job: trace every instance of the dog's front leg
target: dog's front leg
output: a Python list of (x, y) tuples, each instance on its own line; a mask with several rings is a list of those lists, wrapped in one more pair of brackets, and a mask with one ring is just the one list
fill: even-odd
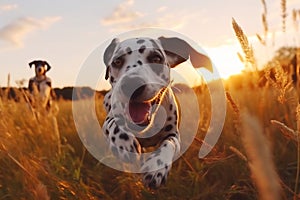
[(139, 160), (141, 152), (141, 148), (140, 144), (136, 138), (132, 133), (124, 131), (118, 124), (119, 124), (121, 119), (117, 117), (112, 117), (108, 116), (105, 121), (103, 125), (103, 129), (104, 135), (106, 138), (109, 144), (110, 149), (116, 157), (120, 158), (123, 161), (129, 163), (133, 163)]
[(156, 188), (158, 187), (166, 181), (168, 174), (168, 173), (171, 168), (172, 164), (174, 158), (179, 154), (180, 150), (179, 136), (177, 132), (175, 134), (171, 134), (168, 138), (163, 141), (158, 150), (154, 151), (150, 155), (143, 164), (141, 171), (144, 173), (143, 177), (143, 181), (145, 185), (151, 188)]

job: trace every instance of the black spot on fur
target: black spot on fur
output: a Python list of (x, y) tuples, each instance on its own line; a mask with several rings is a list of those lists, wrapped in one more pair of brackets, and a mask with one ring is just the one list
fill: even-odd
[(139, 53), (143, 54), (146, 48), (147, 47), (143, 45), (143, 46), (140, 47), (138, 51), (139, 51)]
[(156, 180), (154, 178), (149, 185), (149, 187), (155, 189), (157, 187), (156, 184)]
[(111, 137), (112, 142), (115, 142), (115, 138), (116, 139), (113, 135), (113, 137)]
[(109, 133), (109, 130), (108, 132), (107, 128), (105, 133), (108, 137)]
[(114, 77), (111, 76), (110, 78), (110, 82), (112, 82), (113, 84), (114, 80)]
[(137, 42), (137, 44), (141, 44), (145, 42), (145, 40), (143, 39), (139, 39)]
[(159, 166), (163, 165), (163, 163), (159, 158), (157, 161), (157, 165)]
[(133, 65), (133, 68), (137, 67), (137, 65)]
[(171, 103), (169, 108), (171, 112), (173, 109), (173, 105)]
[(129, 138), (127, 134), (125, 133), (121, 133), (123, 134), (120, 134), (119, 138), (124, 140), (127, 141), (129, 140)]
[(114, 130), (114, 134), (117, 134), (119, 131), (119, 127), (117, 125)]
[(143, 64), (142, 61), (138, 60), (137, 63), (138, 65), (142, 65)]
[(110, 121), (109, 128), (111, 128), (113, 126), (114, 122), (112, 121)]
[(171, 121), (172, 119), (172, 117), (168, 117), (167, 121)]
[(127, 54), (131, 55), (130, 54), (132, 53), (132, 49), (129, 47), (127, 47), (126, 50)]
[(106, 122), (107, 120), (107, 124), (109, 124), (113, 119), (114, 118), (107, 117)]
[(146, 181), (150, 181), (151, 180), (153, 176), (150, 174), (148, 174), (145, 178)]
[(173, 126), (172, 125), (168, 125), (165, 127), (165, 131), (169, 131), (172, 130)]

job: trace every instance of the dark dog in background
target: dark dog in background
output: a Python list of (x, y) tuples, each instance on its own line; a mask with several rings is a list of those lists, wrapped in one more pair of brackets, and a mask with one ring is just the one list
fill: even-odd
[(29, 82), (28, 88), (30, 93), (30, 98), (29, 98), (31, 106), (34, 108), (42, 108), (46, 110), (46, 111), (50, 111), (52, 104), (52, 100), (55, 99), (55, 93), (52, 88), (52, 82), (50, 78), (46, 76), (46, 74), (51, 68), (51, 67), (48, 63), (48, 62), (41, 60), (35, 60), (29, 63), (30, 68), (34, 67), (35, 69), (35, 76), (30, 79)]

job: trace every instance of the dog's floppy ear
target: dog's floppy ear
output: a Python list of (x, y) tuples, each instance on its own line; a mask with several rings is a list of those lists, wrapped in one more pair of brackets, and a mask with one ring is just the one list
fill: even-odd
[(197, 51), (185, 41), (176, 37), (167, 38), (163, 37), (158, 38), (167, 55), (169, 59), (168, 62), (169, 60), (170, 67), (174, 67), (179, 64), (186, 61), (189, 57), (194, 68), (198, 68), (203, 67), (207, 69), (212, 73), (213, 69), (211, 61), (206, 55), (202, 54)]
[(33, 61), (29, 63), (30, 69), (32, 66), (32, 64), (33, 66), (36, 62), (37, 61)]
[(46, 69), (47, 73), (51, 68), (51, 67), (48, 63), (47, 61), (43, 61), (45, 67), (46, 66), (47, 66)]
[(109, 77), (109, 67), (112, 56), (116, 47), (119, 42), (119, 40), (120, 39), (116, 38), (114, 39), (113, 39), (109, 46), (106, 49), (103, 56), (103, 59), (106, 66), (106, 70), (105, 79), (107, 80)]

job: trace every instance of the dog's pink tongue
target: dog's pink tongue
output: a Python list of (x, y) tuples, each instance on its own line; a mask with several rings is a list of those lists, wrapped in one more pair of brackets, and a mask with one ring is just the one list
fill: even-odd
[(149, 112), (150, 108), (150, 104), (148, 103), (138, 103), (134, 102), (129, 104), (129, 111), (131, 118), (132, 119), (134, 123), (139, 124), (145, 123), (147, 119)]

